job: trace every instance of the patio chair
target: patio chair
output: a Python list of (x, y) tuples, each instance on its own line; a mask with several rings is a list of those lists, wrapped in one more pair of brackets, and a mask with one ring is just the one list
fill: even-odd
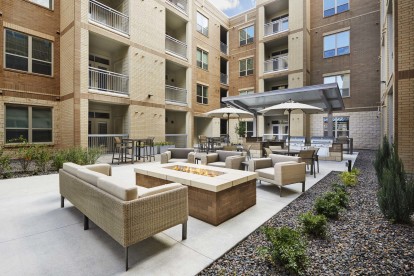
[(318, 152), (320, 148), (316, 147), (308, 147), (309, 150), (315, 150), (314, 157), (314, 161), (316, 162), (317, 166), (317, 171), (319, 174), (319, 163)]
[(313, 173), (314, 177), (316, 177), (315, 164), (315, 160), (314, 153), (315, 155), (315, 150), (311, 149), (312, 150), (303, 150), (299, 151), (298, 157), (300, 157), (302, 161), (306, 163), (306, 167), (310, 165), (310, 172), (311, 176)]
[(207, 150), (207, 137), (204, 135), (199, 135), (198, 138), (198, 146), (199, 152), (206, 152)]
[(204, 165), (219, 167), (225, 168), (236, 169), (242, 170), (243, 168), (242, 164), (245, 160), (245, 156), (242, 156), (242, 152), (217, 150), (215, 153), (210, 153), (203, 156), (201, 156), (201, 164)]
[(146, 149), (146, 157), (151, 163), (151, 159), (153, 158), (155, 162), (155, 150), (154, 141), (155, 137), (148, 137), (145, 142), (144, 145), (144, 146)]
[[(121, 162), (127, 161), (127, 159), (131, 160), (131, 164), (132, 163), (134, 162), (132, 154), (132, 141), (124, 141), (119, 137), (114, 137), (114, 143), (113, 154), (111, 163), (113, 164), (116, 159), (119, 166), (120, 161)], [(131, 151), (131, 156), (127, 156), (129, 151)], [(119, 155), (117, 156), (119, 157), (115, 157), (115, 154)]]
[(271, 149), (266, 147), (264, 148), (266, 155), (266, 157), (269, 157), (271, 153), (272, 154), (273, 154), (271, 150), (269, 150)]

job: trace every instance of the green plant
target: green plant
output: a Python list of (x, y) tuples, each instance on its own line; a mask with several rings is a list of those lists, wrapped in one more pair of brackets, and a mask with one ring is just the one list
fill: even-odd
[(45, 146), (41, 145), (38, 145), (34, 147), (34, 150), (33, 159), (35, 163), (42, 173), (47, 171), (48, 164), (51, 159), (51, 154), (49, 149)]
[(315, 209), (318, 214), (322, 214), (328, 218), (337, 219), (339, 215), (340, 210), (343, 209), (340, 199), (337, 194), (336, 192), (326, 192), (325, 194), (317, 198), (315, 202)]
[(384, 136), (383, 139), (382, 146), (380, 146), (376, 154), (376, 157), (373, 163), (377, 176), (379, 184), (380, 182), (381, 184), (381, 180), (383, 168), (385, 168), (391, 155), (392, 148), (390, 145), (386, 136)]
[(0, 175), (2, 175), (5, 179), (8, 173), (7, 171), (10, 170), (10, 156), (5, 154), (4, 153), (3, 149), (0, 149)]
[(88, 164), (95, 164), (96, 162), (103, 153), (103, 147), (95, 147), (93, 148), (88, 148), (87, 151), (85, 163)]
[(343, 183), (347, 186), (355, 186), (358, 182), (357, 174), (356, 171), (353, 171), (349, 172), (345, 171), (340, 174), (340, 177)]
[(349, 194), (346, 189), (346, 186), (341, 184), (335, 183), (332, 186), (332, 190), (336, 195), (338, 203), (341, 207), (345, 208), (348, 206), (349, 200)]
[(246, 131), (246, 126), (245, 122), (239, 122), (235, 127), (235, 131), (238, 135), (240, 137), (245, 137)]
[(278, 228), (268, 227), (264, 227), (261, 229), (270, 243), (270, 247), (260, 247), (259, 253), (269, 258), (274, 265), (277, 261), (287, 269), (300, 275), (303, 274), (305, 269), (308, 264), (308, 258), (306, 253), (307, 241), (302, 236), (300, 232), (286, 226)]
[(304, 213), (299, 216), (299, 220), (302, 226), (303, 231), (308, 234), (316, 237), (320, 237), (322, 238), (326, 237), (327, 229), (327, 220), (325, 216), (323, 215), (314, 215), (311, 211)]
[(83, 148), (79, 147), (73, 147), (73, 148), (66, 149), (64, 153), (65, 155), (65, 162), (70, 162), (75, 163), (81, 165), (86, 165), (87, 163), (87, 154)]
[(35, 152), (35, 148), (34, 146), (27, 143), (28, 142), (23, 142), (22, 146), (18, 149), (17, 156), (18, 156), (18, 160), (21, 166), (23, 172), (27, 172), (30, 166), (33, 161), (33, 159)]
[(66, 161), (66, 155), (65, 150), (58, 150), (56, 151), (55, 151), (51, 158), (52, 160), (52, 164), (51, 164), (54, 169), (57, 170), (61, 169), (63, 167), (63, 163), (67, 162)]

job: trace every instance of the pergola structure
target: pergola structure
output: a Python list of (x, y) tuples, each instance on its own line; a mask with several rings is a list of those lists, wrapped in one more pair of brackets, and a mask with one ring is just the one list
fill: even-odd
[(253, 113), (257, 120), (258, 111), (273, 105), (279, 104), (291, 100), (297, 102), (311, 105), (322, 108), (328, 115), (328, 136), (333, 136), (333, 120), (332, 111), (341, 111), (345, 108), (341, 94), (336, 82), (331, 84), (324, 84), (308, 86), (297, 88), (279, 90), (275, 90), (267, 92), (235, 96), (227, 97), (223, 98), (221, 102)]

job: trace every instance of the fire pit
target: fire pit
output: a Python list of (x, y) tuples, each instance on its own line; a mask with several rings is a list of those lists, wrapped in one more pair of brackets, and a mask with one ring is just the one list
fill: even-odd
[(189, 166), (176, 165), (172, 167), (165, 167), (168, 169), (172, 169), (172, 170), (184, 172), (193, 174), (211, 177), (215, 177), (223, 174), (222, 172), (214, 171), (206, 169), (200, 168), (189, 167)]

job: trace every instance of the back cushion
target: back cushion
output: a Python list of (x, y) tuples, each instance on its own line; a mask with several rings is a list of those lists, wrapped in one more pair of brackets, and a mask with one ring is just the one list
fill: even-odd
[(121, 180), (108, 176), (104, 176), (104, 177), (98, 179), (97, 187), (101, 189), (118, 198), (122, 200), (127, 201), (133, 200), (137, 198), (138, 194), (137, 186), (134, 184), (130, 184), (126, 183)]
[(216, 152), (218, 155), (219, 160), (221, 161), (225, 161), (225, 159), (229, 156), (241, 156), (242, 154), (242, 152), (230, 151), (225, 151), (217, 150)]
[(84, 168), (81, 167), (81, 168), (77, 170), (76, 176), (81, 179), (95, 186), (97, 186), (98, 180), (99, 179), (107, 175), (100, 173)]
[(141, 191), (141, 188), (140, 191), (139, 198), (145, 197), (156, 194), (164, 192), (178, 188), (183, 186), (182, 184), (178, 183), (171, 183), (167, 184), (151, 188), (149, 188), (145, 191)]
[(77, 164), (71, 162), (67, 162), (63, 164), (63, 170), (64, 170), (69, 173), (76, 176), (77, 174), (78, 169), (84, 168), (83, 167)]
[(270, 154), (270, 158), (272, 159), (272, 164), (275, 165), (276, 163), (283, 162), (292, 161), (296, 162), (300, 162), (300, 157), (290, 156), (274, 154)]
[(193, 149), (183, 148), (172, 148), (168, 150), (171, 151), (172, 155), (172, 158), (179, 159), (186, 159), (188, 158), (188, 154), (193, 151)]

